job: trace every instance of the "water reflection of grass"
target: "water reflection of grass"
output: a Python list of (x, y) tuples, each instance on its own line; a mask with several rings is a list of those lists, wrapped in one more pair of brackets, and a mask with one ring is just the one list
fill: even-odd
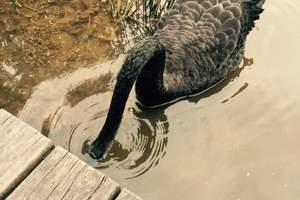
[(128, 24), (133, 28), (138, 30), (142, 35), (152, 34), (154, 31), (157, 23), (165, 11), (170, 8), (173, 4), (175, 0), (110, 0), (111, 11), (114, 18), (120, 21), (126, 22)]

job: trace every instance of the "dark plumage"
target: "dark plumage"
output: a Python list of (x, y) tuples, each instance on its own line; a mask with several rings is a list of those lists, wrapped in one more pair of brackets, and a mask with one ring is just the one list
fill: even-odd
[(161, 19), (153, 36), (148, 37), (134, 47), (129, 54), (119, 73), (111, 102), (110, 108), (104, 125), (99, 135), (90, 147), (89, 153), (93, 158), (97, 159), (101, 157), (113, 139), (120, 124), (128, 96), (132, 87), (136, 80), (136, 93), (138, 101), (145, 106), (152, 107), (172, 101), (176, 99), (198, 93), (212, 86), (226, 77), (242, 60), (245, 45), (246, 37), (253, 27), (255, 20), (259, 18), (259, 14), (263, 11), (262, 6), (265, 0), (177, 0), (172, 7)]

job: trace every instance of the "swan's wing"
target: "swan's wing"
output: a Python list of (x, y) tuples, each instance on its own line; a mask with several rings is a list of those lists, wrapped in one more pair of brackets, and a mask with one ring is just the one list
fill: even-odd
[(187, 43), (184, 43), (183, 47), (193, 46), (194, 50), (194, 53), (200, 52), (203, 56), (202, 59), (211, 60), (216, 67), (222, 65), (233, 52), (240, 45), (239, 43), (245, 40), (239, 41), (240, 40), (242, 9), (240, 3), (234, 3), (227, 1), (217, 4), (206, 10), (206, 12), (202, 15), (200, 20), (196, 24), (196, 26), (192, 28), (197, 35)]
[(240, 0), (224, 0), (220, 3), (216, 0), (197, 0), (191, 1), (178, 0), (162, 20), (154, 36), (158, 38), (169, 52), (168, 57), (168, 62), (177, 68), (189, 66), (189, 68), (195, 68), (195, 73), (199, 71), (199, 65), (203, 71), (210, 72), (210, 73), (220, 67), (233, 52), (238, 44), (241, 27), (242, 9), (240, 3), (233, 3)]
[(158, 30), (163, 29), (165, 26), (174, 24), (178, 24), (179, 20), (183, 18), (189, 20), (196, 21), (196, 22), (201, 19), (200, 18), (205, 12), (206, 11), (212, 7), (218, 4), (222, 4), (225, 7), (231, 7), (231, 6), (235, 7), (237, 3), (239, 5), (241, 0), (176, 0), (173, 5), (159, 21), (156, 30)]

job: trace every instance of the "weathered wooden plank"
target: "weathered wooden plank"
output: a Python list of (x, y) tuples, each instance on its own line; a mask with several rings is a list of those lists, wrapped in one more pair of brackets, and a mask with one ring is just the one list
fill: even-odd
[(121, 193), (117, 196), (116, 200), (142, 200), (142, 199), (133, 193), (126, 189), (122, 189)]
[(0, 180), (0, 199), (6, 197), (31, 171), (43, 158), (44, 155), (50, 150), (53, 145), (49, 140), (40, 134), (35, 130), (27, 125), (23, 122), (7, 112), (1, 108), (0, 113)]
[(0, 109), (0, 125), (9, 118), (13, 116), (12, 115), (4, 110), (5, 109)]
[(66, 156), (67, 152), (63, 151), (52, 151), (50, 155), (43, 161), (41, 163), (38, 167), (39, 170), (35, 170), (29, 175), (30, 179), (27, 178), (26, 180), (21, 183), (21, 185), (6, 199), (24, 199), (24, 198), (29, 196), (34, 192), (41, 182), (50, 172), (50, 170), (57, 166), (60, 161)]
[[(28, 126), (26, 124), (19, 122), (21, 121), (12, 116), (11, 116), (7, 118), (0, 123), (0, 131), (1, 137), (0, 144), (0, 148), (4, 146), (5, 144), (7, 147), (7, 142), (11, 141), (12, 143), (16, 138), (19, 133), (20, 135), (21, 130)], [(6, 116), (6, 112), (5, 111), (1, 111), (0, 114), (0, 116), (4, 116), (1, 114), (5, 114)], [(12, 140), (13, 138), (14, 140)]]
[(62, 200), (60, 199), (67, 200), (90, 200), (94, 199), (101, 200), (111, 200), (119, 191), (119, 185), (113, 181), (107, 178), (102, 174), (81, 161), (77, 158), (59, 147), (56, 147), (48, 156), (19, 186), (6, 200), (19, 200), (23, 199), (32, 200)]
[(120, 192), (120, 188), (119, 184), (106, 177), (104, 177), (100, 185), (100, 188), (102, 189), (98, 189), (91, 197), (90, 200), (94, 200), (103, 199), (111, 200)]

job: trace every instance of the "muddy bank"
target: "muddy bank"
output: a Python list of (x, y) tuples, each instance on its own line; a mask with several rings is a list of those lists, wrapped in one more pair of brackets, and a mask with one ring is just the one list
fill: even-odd
[(55, 0), (51, 1), (41, 0), (19, 0), (15, 6), (10, 4), (8, 0), (0, 1), (0, 106), (12, 113), (16, 114), (21, 110), (25, 103), (32, 93), (34, 87), (41, 82), (50, 78), (58, 77), (82, 67), (88, 67), (92, 64), (100, 60), (105, 60), (114, 56), (118, 50), (119, 38), (120, 30), (111, 17), (110, 12), (106, 9), (108, 5), (102, 1), (96, 0), (71, 0), (67, 1)]

